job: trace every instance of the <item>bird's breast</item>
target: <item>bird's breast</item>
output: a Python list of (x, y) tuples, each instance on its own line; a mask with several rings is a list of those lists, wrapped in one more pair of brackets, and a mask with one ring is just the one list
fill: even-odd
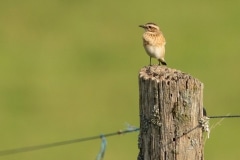
[(146, 51), (149, 56), (157, 58), (157, 59), (162, 58), (164, 57), (165, 53), (165, 47), (163, 46), (159, 46), (145, 45), (144, 47)]

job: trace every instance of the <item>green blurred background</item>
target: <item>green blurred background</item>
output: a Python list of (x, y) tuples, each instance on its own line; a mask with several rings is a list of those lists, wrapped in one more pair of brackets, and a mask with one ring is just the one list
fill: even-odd
[[(2, 0), (0, 4), (0, 122), (1, 129), (0, 144), (0, 150), (46, 143), (98, 135), (102, 133), (114, 132), (125, 128), (126, 122), (139, 127), (138, 96), (138, 70), (149, 63), (149, 59), (142, 46), (141, 36), (144, 31), (137, 25), (149, 22), (154, 22), (160, 25), (167, 41), (165, 58), (170, 67), (189, 73), (204, 83), (204, 103), (209, 115), (223, 115), (240, 113), (239, 103), (240, 91), (240, 64), (239, 59), (240, 43), (239, 39), (240, 31), (240, 0), (225, 1), (221, 0), (181, 1), (137, 1), (83, 0), (79, 1), (75, 0)], [(211, 130), (211, 134), (205, 145), (205, 160), (236, 160), (240, 159), (239, 119), (226, 119)], [(13, 160), (50, 160), (54, 159), (89, 160), (94, 160), (100, 149), (100, 139), (92, 141), (53, 148), (1, 157), (0, 159)], [(132, 160), (137, 158), (138, 152), (137, 144), (138, 132), (121, 136), (109, 137), (105, 160)], [(218, 123), (219, 119), (210, 121), (211, 125)]]

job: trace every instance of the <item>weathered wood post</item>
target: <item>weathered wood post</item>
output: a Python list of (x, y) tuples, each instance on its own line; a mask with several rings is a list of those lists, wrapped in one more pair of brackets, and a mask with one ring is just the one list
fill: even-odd
[(138, 144), (139, 150), (138, 160), (203, 160), (203, 140), (202, 129), (199, 125), (199, 120), (203, 115), (203, 84), (195, 78), (187, 74), (175, 69), (168, 68), (165, 66), (158, 66), (149, 66), (141, 68), (139, 75), (139, 93), (140, 97), (139, 101), (140, 115), (140, 130)]

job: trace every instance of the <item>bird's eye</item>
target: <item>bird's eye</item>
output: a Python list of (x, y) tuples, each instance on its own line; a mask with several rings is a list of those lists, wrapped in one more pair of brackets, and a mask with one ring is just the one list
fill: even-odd
[(150, 30), (152, 27), (153, 26), (149, 26)]

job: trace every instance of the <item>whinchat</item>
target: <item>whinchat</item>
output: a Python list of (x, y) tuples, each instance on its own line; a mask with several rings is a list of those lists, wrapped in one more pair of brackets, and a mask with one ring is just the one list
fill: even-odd
[(143, 34), (142, 39), (143, 37), (143, 45), (145, 49), (145, 50), (150, 57), (150, 66), (151, 64), (151, 59), (152, 57), (157, 59), (159, 63), (160, 66), (160, 64), (164, 65), (167, 65), (166, 61), (164, 60), (165, 52), (165, 46), (166, 42), (164, 37), (159, 27), (159, 26), (154, 23), (147, 23), (144, 25), (139, 25), (139, 27), (142, 27), (145, 31)]

